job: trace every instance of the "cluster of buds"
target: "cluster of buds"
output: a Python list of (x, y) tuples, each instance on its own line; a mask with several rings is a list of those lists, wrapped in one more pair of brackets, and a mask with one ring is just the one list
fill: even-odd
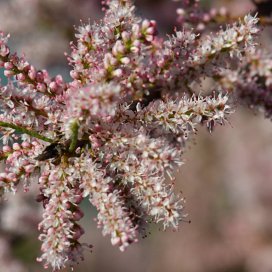
[[(44, 206), (43, 220), (39, 225), (42, 255), (38, 260), (44, 262), (45, 267), (51, 266), (55, 271), (83, 260), (83, 245), (78, 241), (84, 232), (78, 222), (83, 215), (79, 206), (85, 197), (97, 210), (97, 224), (104, 235), (109, 235), (112, 243), (123, 251), (131, 244), (138, 241), (144, 223), (153, 222), (176, 229), (186, 216), (183, 211), (184, 198), (174, 192), (174, 168), (181, 165), (186, 142), (196, 133), (198, 125), (206, 125), (211, 133), (216, 124), (224, 124), (229, 114), (233, 112), (229, 103), (229, 94), (219, 88), (217, 92), (213, 90), (205, 96), (199, 96), (192, 87), (206, 77), (217, 79), (222, 71), (233, 72), (238, 63), (247, 62), (246, 52), (254, 50), (258, 18), (247, 15), (239, 21), (218, 32), (198, 38), (198, 29), (178, 31), (164, 39), (158, 36), (155, 21), (136, 17), (134, 4), (128, 0), (112, 0), (102, 3), (107, 7), (104, 18), (93, 24), (83, 24), (77, 29), (76, 42), (71, 44), (71, 53), (67, 59), (72, 68), (71, 72), (72, 82), (66, 83), (60, 75), (51, 79), (46, 71), (38, 71), (23, 58), (11, 53), (7, 44), (8, 36), (0, 35), (0, 62), (9, 83), (1, 88), (1, 102), (0, 125), (5, 145), (0, 155), (6, 166), (5, 171), (0, 174), (0, 185), (1, 193), (16, 191), (17, 185), (21, 182), (26, 186), (39, 175), (40, 194), (37, 198)], [(167, 183), (167, 177), (172, 181)]]
[(6, 44), (10, 35), (5, 36), (3, 33), (0, 33), (0, 44), (1, 48), (0, 53), (0, 65), (5, 67), (4, 75), (9, 78), (15, 76), (18, 83), (21, 88), (25, 87), (31, 90), (35, 90), (38, 92), (46, 94), (50, 96), (60, 94), (62, 93), (65, 86), (63, 80), (61, 76), (57, 76), (54, 80), (51, 80), (46, 70), (41, 71), (37, 71), (34, 66), (29, 64), (23, 57), (19, 58), (16, 54), (10, 54), (10, 51)]
[(265, 52), (259, 50), (251, 52), (252, 51), (247, 52), (246, 57), (244, 61), (237, 70), (229, 72), (223, 71), (220, 72), (215, 76), (218, 83), (230, 92), (233, 92), (238, 100), (252, 108), (260, 110), (264, 113), (267, 118), (272, 118), (272, 60), (271, 55)]
[[(39, 148), (43, 147), (36, 141), (30, 143), (25, 141), (20, 144), (15, 142), (11, 147), (7, 145), (3, 146), (2, 150), (0, 154), (0, 159), (5, 161), (5, 171), (0, 174), (0, 181), (1, 195), (8, 192), (16, 192), (16, 186), (21, 179), (25, 180), (25, 185), (27, 185), (31, 175), (34, 171), (38, 164), (33, 158), (42, 150)], [(27, 189), (27, 187), (24, 188)]]
[(189, 28), (193, 27), (197, 31), (200, 33), (204, 32), (208, 28), (206, 27), (217, 26), (223, 22), (227, 22), (231, 20), (231, 17), (228, 11), (225, 7), (218, 8), (211, 8), (210, 10), (204, 11), (200, 6), (200, 0), (179, 0), (181, 6), (176, 10), (177, 16), (177, 22), (181, 27), (185, 28)]
[[(219, 29), (222, 23), (233, 23), (238, 19), (237, 15), (233, 16), (226, 6), (222, 6), (218, 8), (213, 7), (206, 9), (208, 8), (201, 7), (205, 5), (199, 0), (171, 0), (179, 3), (179, 7), (176, 9), (177, 19), (177, 23), (183, 30), (184, 28), (189, 29), (194, 28), (200, 35), (208, 31), (212, 30)], [(272, 11), (271, 4), (271, 0), (250, 0), (255, 7), (251, 11), (256, 14), (260, 17), (260, 23), (263, 25), (271, 25), (271, 20), (270, 16)]]
[(83, 260), (82, 251), (82, 246), (78, 240), (85, 232), (77, 222), (83, 217), (83, 213), (77, 205), (82, 201), (81, 192), (75, 184), (73, 180), (69, 180), (69, 172), (74, 170), (60, 166), (53, 169), (45, 168), (39, 180), (41, 194), (39, 195), (38, 200), (42, 202), (45, 208), (43, 215), (43, 221), (39, 224), (39, 228), (42, 232), (38, 238), (43, 242), (42, 247), (43, 254), (37, 261), (45, 261), (45, 267), (51, 266), (55, 269), (61, 269), (66, 262), (77, 262), (80, 256)]
[(237, 78), (236, 87), (237, 93), (240, 99), (245, 102), (251, 107), (263, 110), (267, 118), (272, 118), (272, 60), (271, 55), (259, 51), (252, 55), (249, 54), (246, 64), (245, 69), (240, 70)]

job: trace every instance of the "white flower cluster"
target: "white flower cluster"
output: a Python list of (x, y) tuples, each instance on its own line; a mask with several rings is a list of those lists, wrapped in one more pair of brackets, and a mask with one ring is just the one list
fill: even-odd
[(186, 141), (197, 132), (196, 126), (205, 124), (211, 132), (216, 124), (224, 124), (231, 111), (228, 93), (212, 92), (206, 95), (197, 95), (192, 89), (193, 83), (199, 83), (204, 76), (214, 78), (224, 71), (234, 70), (231, 64), (246, 61), (245, 52), (254, 49), (258, 18), (248, 15), (242, 20), (217, 33), (199, 37), (198, 33), (186, 28), (165, 39), (158, 36), (156, 21), (137, 18), (133, 3), (128, 0), (110, 0), (104, 18), (99, 22), (80, 26), (68, 60), (72, 67), (71, 74), (73, 81), (67, 84), (60, 75), (51, 79), (45, 70), (37, 70), (23, 58), (11, 53), (7, 45), (7, 36), (0, 34), (0, 62), (10, 83), (0, 88), (0, 128), (4, 135), (5, 145), (0, 154), (7, 167), (0, 175), (0, 194), (10, 191), (15, 192), (20, 180), (27, 186), (31, 178), (39, 173), (40, 194), (37, 199), (44, 205), (43, 219), (39, 226), (42, 254), (39, 260), (56, 271), (81, 260), (84, 246), (78, 240), (84, 232), (78, 222), (83, 214), (78, 206), (85, 197), (98, 210), (97, 223), (103, 234), (110, 236), (112, 244), (118, 246), (123, 252), (130, 244), (139, 241), (138, 235), (143, 229), (143, 224), (150, 222), (161, 223), (164, 228), (171, 227), (176, 229), (185, 216), (183, 212), (184, 198), (174, 192), (174, 181), (173, 174), (176, 166), (180, 166)]

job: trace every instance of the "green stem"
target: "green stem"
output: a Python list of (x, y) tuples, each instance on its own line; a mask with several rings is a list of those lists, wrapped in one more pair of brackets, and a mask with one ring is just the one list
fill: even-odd
[(10, 123), (0, 121), (0, 127), (3, 127), (15, 129), (18, 132), (23, 134), (27, 134), (38, 139), (42, 140), (46, 142), (52, 143), (55, 141), (42, 135), (34, 131), (29, 130), (23, 127), (21, 127), (17, 125)]
[(78, 120), (76, 120), (72, 122), (70, 126), (71, 132), (72, 132), (71, 137), (71, 142), (69, 148), (69, 152), (74, 152), (77, 146), (78, 139), (78, 135), (79, 125), (77, 121)]

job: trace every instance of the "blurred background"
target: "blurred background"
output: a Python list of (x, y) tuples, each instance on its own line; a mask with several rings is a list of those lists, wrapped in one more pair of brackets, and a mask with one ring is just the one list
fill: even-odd
[[(121, 253), (116, 247), (112, 247), (108, 237), (104, 238), (93, 220), (95, 212), (86, 201), (82, 206), (85, 216), (81, 223), (86, 232), (82, 240), (94, 245), (93, 253), (85, 253), (85, 261), (76, 267), (74, 271), (83, 272), (87, 271), (100, 272), (261, 272), (272, 272), (272, 123), (261, 115), (246, 108), (239, 108), (231, 118), (230, 123), (223, 127), (217, 127), (213, 134), (209, 134), (204, 127), (199, 129), (199, 134), (190, 142), (184, 155), (185, 164), (176, 175), (176, 191), (182, 191), (187, 200), (186, 211), (191, 223), (182, 223), (179, 232), (161, 231), (158, 226), (150, 226), (148, 237), (131, 246), (125, 253)], [(63, 52), (69, 52), (69, 42), (74, 39), (74, 25), (79, 25), (81, 20), (85, 23), (102, 17), (100, 1), (96, 0), (0, 0), (0, 29), (11, 34), (10, 44), (13, 50), (25, 54), (27, 59), (38, 68), (47, 68), (52, 76), (61, 73), (69, 81), (69, 69)], [(45, 270), (35, 260), (40, 254), (37, 225), (41, 218), (39, 205), (35, 201), (35, 185), (33, 191), (26, 194), (20, 192), (8, 201), (0, 205), (0, 272), (36, 272)], [(161, 36), (173, 31), (176, 18), (176, 8), (180, 5), (170, 0), (136, 0), (139, 15), (157, 20)], [(205, 8), (226, 6), (233, 15), (242, 15), (255, 9), (250, 0), (228, 1), (217, 1), (202, 1)], [(270, 51), (271, 33), (269, 28), (262, 33), (262, 43)]]

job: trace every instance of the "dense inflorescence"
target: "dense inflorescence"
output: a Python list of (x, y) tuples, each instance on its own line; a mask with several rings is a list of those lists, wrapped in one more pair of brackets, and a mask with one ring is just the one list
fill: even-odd
[(234, 71), (226, 73), (220, 71), (216, 77), (222, 87), (223, 86), (227, 91), (235, 93), (236, 99), (242, 103), (247, 105), (252, 108), (263, 111), (266, 117), (271, 119), (272, 115), (272, 60), (271, 55), (266, 52), (258, 50), (253, 52), (248, 52), (244, 62), (240, 64), (239, 68)]
[[(158, 35), (155, 21), (136, 17), (133, 2), (125, 0), (114, 0), (104, 3), (107, 7), (104, 18), (98, 23), (82, 25), (77, 29), (76, 42), (71, 44), (71, 54), (67, 57), (71, 67), (72, 82), (65, 82), (61, 76), (50, 78), (46, 70), (37, 70), (22, 57), (12, 54), (7, 44), (9, 35), (0, 34), (0, 63), (9, 82), (0, 89), (1, 114), (0, 119), (3, 146), (0, 157), (5, 163), (5, 170), (0, 176), (1, 195), (15, 191), (20, 182), (27, 189), (37, 176), (40, 189), (38, 199), (44, 206), (43, 220), (39, 225), (42, 254), (38, 260), (44, 262), (45, 267), (51, 266), (55, 271), (83, 260), (83, 248), (87, 246), (79, 241), (84, 232), (78, 221), (84, 216), (79, 206), (86, 197), (98, 211), (97, 224), (104, 235), (109, 235), (112, 243), (124, 251), (130, 244), (138, 241), (143, 223), (154, 222), (176, 229), (185, 216), (183, 211), (184, 201), (182, 196), (174, 192), (173, 183), (173, 170), (181, 164), (186, 141), (197, 132), (197, 125), (205, 125), (211, 132), (216, 124), (223, 124), (233, 110), (228, 101), (230, 94), (226, 90), (233, 91), (237, 96), (263, 107), (271, 115), (271, 92), (263, 101), (261, 92), (268, 92), (271, 85), (270, 62), (248, 57), (255, 50), (258, 19), (250, 15), (212, 34), (204, 35), (185, 27), (164, 39)], [(220, 83), (217, 91), (199, 95), (194, 90), (194, 86), (208, 76)], [(232, 80), (232, 89), (228, 87), (228, 77), (231, 73), (236, 75)]]

